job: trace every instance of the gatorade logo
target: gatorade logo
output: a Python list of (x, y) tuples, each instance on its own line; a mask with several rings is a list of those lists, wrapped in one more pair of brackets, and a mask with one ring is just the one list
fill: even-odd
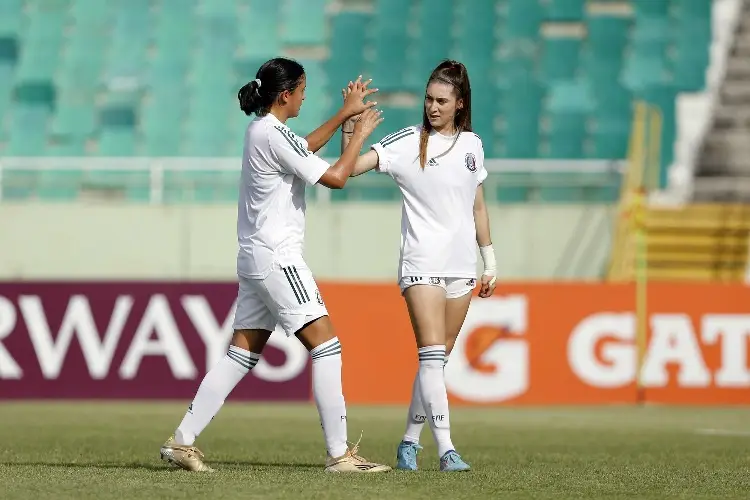
[(463, 326), (445, 369), (446, 386), (450, 394), (469, 402), (484, 403), (495, 403), (505, 401), (522, 395), (527, 392), (529, 385), (529, 354), (528, 343), (523, 337), (527, 329), (527, 298), (521, 295), (482, 299), (473, 299)]

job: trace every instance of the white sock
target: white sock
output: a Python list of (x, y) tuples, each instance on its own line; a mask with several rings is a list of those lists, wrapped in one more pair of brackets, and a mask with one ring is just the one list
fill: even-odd
[[(406, 430), (402, 441), (410, 442), (418, 444), (427, 417), (422, 403), (421, 392), (421, 388), (419, 382), (419, 370), (414, 379), (412, 395), (407, 420)], [(444, 366), (447, 365), (449, 355), (445, 355)]]
[(419, 381), (419, 372), (417, 372), (413, 384), (412, 396), (409, 409), (409, 413), (407, 417), (406, 431), (403, 437), (403, 441), (410, 442), (418, 444), (425, 421), (427, 417), (422, 403), (421, 394), (421, 389)]
[(234, 388), (240, 381), (259, 361), (260, 355), (235, 346), (230, 346), (226, 355), (206, 374), (201, 383), (194, 399), (175, 433), (175, 441), (179, 444), (192, 446), (196, 439), (218, 412), (223, 405), (225, 400)]
[(438, 453), (441, 458), (446, 452), (454, 449), (450, 435), (450, 424), (447, 392), (444, 378), (445, 346), (441, 345), (425, 346), (419, 349), (419, 379), (420, 391), (427, 418), (438, 446)]
[(328, 454), (332, 457), (339, 457), (347, 453), (347, 422), (346, 409), (342, 386), (342, 368), (341, 345), (337, 337), (333, 338), (311, 350), (313, 394), (320, 417)]

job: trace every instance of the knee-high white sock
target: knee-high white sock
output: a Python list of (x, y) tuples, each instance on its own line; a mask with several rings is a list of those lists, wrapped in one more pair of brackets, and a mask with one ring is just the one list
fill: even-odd
[(235, 346), (230, 346), (227, 353), (205, 376), (201, 383), (194, 399), (175, 433), (175, 441), (179, 444), (192, 446), (196, 439), (218, 412), (223, 405), (225, 400), (239, 382), (259, 361), (260, 355)]
[[(412, 395), (409, 410), (409, 414), (407, 418), (406, 430), (402, 441), (410, 442), (418, 444), (427, 416), (422, 402), (421, 391), (419, 380), (419, 370), (414, 379)], [(448, 356), (446, 354), (443, 367), (448, 363)]]
[(347, 453), (347, 422), (346, 409), (342, 386), (342, 368), (341, 345), (337, 336), (311, 350), (312, 366), (313, 395), (320, 417), (328, 454), (332, 457), (339, 457)]
[(419, 372), (417, 372), (413, 384), (412, 398), (410, 404), (405, 433), (403, 437), (403, 441), (415, 443), (419, 443), (419, 439), (427, 417), (422, 402), (421, 393), (421, 389), (419, 381)]
[(442, 457), (446, 452), (454, 449), (450, 435), (450, 424), (447, 392), (444, 378), (445, 346), (441, 345), (425, 346), (419, 349), (419, 381), (422, 400), (427, 417), (438, 447), (438, 454)]

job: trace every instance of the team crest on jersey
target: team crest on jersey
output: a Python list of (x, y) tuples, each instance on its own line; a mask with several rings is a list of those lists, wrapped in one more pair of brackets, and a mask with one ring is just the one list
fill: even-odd
[(324, 305), (324, 303), (321, 295), (319, 291), (319, 290), (316, 289), (316, 297), (317, 301), (320, 305)]
[(473, 153), (467, 153), (465, 157), (466, 168), (470, 171), (474, 173), (477, 169), (476, 164), (476, 159)]

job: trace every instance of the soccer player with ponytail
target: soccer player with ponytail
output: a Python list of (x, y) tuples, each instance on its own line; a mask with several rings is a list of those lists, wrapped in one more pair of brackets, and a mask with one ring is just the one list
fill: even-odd
[[(298, 137), (285, 123), (298, 115), (305, 96), (306, 77), (302, 65), (289, 59), (275, 58), (262, 65), (253, 80), (239, 90), (238, 97), (241, 110), (247, 115), (257, 115), (246, 128), (239, 192), (237, 228), (238, 243), (237, 270), (239, 285), (233, 337), (227, 353), (204, 377), (189, 408), (174, 434), (161, 448), (161, 459), (189, 471), (206, 472), (213, 470), (203, 462), (203, 455), (194, 445), (195, 440), (218, 412), (233, 389), (258, 362), (268, 339), (278, 324), (289, 336), (296, 336), (309, 351), (312, 359), (312, 391), (320, 417), (328, 455), (325, 464), (325, 472), (382, 472), (390, 470), (388, 466), (370, 462), (357, 454), (357, 445), (350, 450), (347, 444), (347, 419), (341, 379), (342, 349), (313, 276), (303, 257), (305, 225), (305, 185), (320, 184), (333, 189), (343, 188), (354, 169), (358, 155), (366, 139), (381, 122), (380, 113), (363, 100), (375, 91), (358, 82), (352, 86), (350, 94), (337, 114), (305, 138)], [(351, 143), (333, 165), (312, 154), (325, 145), (344, 121), (356, 116), (356, 121), (350, 131)]]
[[(448, 401), (443, 369), (465, 319), (476, 283), (477, 246), (485, 264), (480, 281), (479, 297), (492, 296), (495, 288), (496, 266), (482, 184), (487, 176), (481, 139), (471, 131), (471, 88), (465, 65), (455, 61), (443, 61), (430, 75), (426, 88), (422, 123), (388, 135), (358, 159), (352, 175), (356, 176), (374, 169), (393, 178), (403, 194), (401, 250), (398, 278), (417, 342), (419, 366), (415, 379), (405, 434), (397, 449), (397, 469), (416, 470), (420, 434), (425, 422), (429, 423), (438, 447), (441, 471), (465, 471), (471, 468), (456, 451), (451, 439)], [(354, 121), (349, 119), (342, 127), (342, 148), (346, 150), (355, 134)], [(341, 92), (346, 99), (355, 87), (351, 85)]]

